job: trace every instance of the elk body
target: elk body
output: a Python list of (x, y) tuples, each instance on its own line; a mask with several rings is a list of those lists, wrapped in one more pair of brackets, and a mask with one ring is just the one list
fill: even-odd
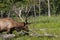
[(7, 31), (7, 33), (12, 33), (13, 30), (18, 30), (16, 31), (20, 30), (18, 31), (24, 30), (25, 31), (29, 31), (27, 25), (26, 27), (26, 23), (24, 22), (17, 22), (11, 18), (1, 18), (0, 21), (0, 32)]

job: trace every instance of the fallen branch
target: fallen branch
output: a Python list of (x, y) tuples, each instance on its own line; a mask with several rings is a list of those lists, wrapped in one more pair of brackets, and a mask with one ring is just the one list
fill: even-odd
[(59, 37), (57, 35), (53, 34), (46, 34), (48, 33), (43, 34), (39, 34), (35, 32), (32, 30), (29, 31), (33, 33), (28, 36), (30, 36), (41, 37)]
[(41, 37), (59, 37), (57, 35), (49, 34), (32, 34), (29, 36)]
[(0, 37), (1, 37), (5, 39), (14, 38), (15, 36), (15, 34), (4, 34), (0, 35)]

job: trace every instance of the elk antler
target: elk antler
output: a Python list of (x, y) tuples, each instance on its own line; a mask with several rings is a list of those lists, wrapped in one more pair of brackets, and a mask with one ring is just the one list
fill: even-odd
[(21, 13), (23, 9), (23, 7), (19, 8), (15, 8), (17, 7), (13, 8), (14, 11), (19, 18), (20, 19), (23, 21), (24, 21), (22, 17), (21, 16), (22, 13)]
[(19, 18), (23, 21), (24, 21), (22, 17), (21, 16), (22, 12), (21, 14), (22, 10), (20, 8), (19, 10)]

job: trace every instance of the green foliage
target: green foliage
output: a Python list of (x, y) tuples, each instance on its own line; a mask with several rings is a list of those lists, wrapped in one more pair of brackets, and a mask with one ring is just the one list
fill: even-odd
[[(11, 6), (17, 5), (15, 6), (20, 7), (24, 6), (25, 9), (26, 6), (29, 7), (33, 5), (34, 5), (34, 1), (32, 0), (0, 0), (0, 10), (7, 11), (8, 11), (13, 7)], [(60, 0), (50, 0), (51, 13), (52, 15), (55, 14), (59, 14), (60, 12)], [(41, 7), (41, 14), (45, 14), (47, 13), (47, 7), (48, 8), (47, 4), (47, 0), (45, 2), (44, 0), (42, 4), (42, 0), (40, 5)], [(38, 0), (36, 0), (35, 3), (37, 7), (38, 7), (39, 3)], [(36, 8), (36, 13), (39, 13), (39, 9), (40, 8)], [(32, 10), (33, 12), (33, 7)], [(44, 6), (44, 7), (43, 8), (43, 6)], [(29, 9), (29, 8), (28, 7), (28, 9)], [(45, 13), (45, 12), (46, 12), (46, 13)]]
[(52, 27), (52, 28), (59, 27), (60, 26), (60, 22), (59, 19), (60, 21), (59, 17), (54, 17), (56, 16), (50, 17), (45, 16), (47, 17), (45, 17), (41, 16), (43, 17), (39, 16), (41, 17), (37, 17), (35, 18), (33, 17), (29, 20), (33, 20), (29, 22), (31, 22), (34, 23), (30, 25), (32, 25), (36, 24), (35, 28), (37, 25), (37, 27), (41, 27), (41, 28), (45, 27), (49, 27), (47, 28)]

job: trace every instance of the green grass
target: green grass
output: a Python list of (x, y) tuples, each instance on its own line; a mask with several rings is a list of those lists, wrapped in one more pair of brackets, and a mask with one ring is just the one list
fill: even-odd
[[(45, 33), (58, 35), (57, 39), (56, 37), (48, 38), (50, 37), (35, 37), (23, 36), (19, 36), (19, 34), (15, 32), (14, 32), (17, 36), (17, 37), (10, 39), (13, 40), (60, 40), (60, 16), (56, 16), (58, 17), (54, 16), (50, 17), (45, 16), (41, 16), (39, 17), (29, 17), (28, 22), (31, 22), (31, 24), (27, 26), (29, 26), (29, 29), (34, 29), (32, 30), (40, 34), (44, 34)], [(40, 30), (38, 29), (43, 29), (41, 28), (48, 28), (45, 30)], [(39, 30), (34, 30), (37, 29)], [(19, 21), (19, 20), (18, 19), (18, 21)], [(31, 32), (30, 31), (30, 33), (31, 33)]]
[[(34, 18), (32, 17), (32, 18), (30, 18), (29, 22), (32, 22), (32, 24), (30, 26), (32, 26), (33, 25), (34, 27), (39, 27), (39, 28), (41, 27), (41, 28), (44, 28), (45, 27), (46, 28), (47, 27), (47, 28), (56, 28), (56, 27), (59, 28), (60, 27), (60, 18), (59, 17), (55, 17), (55, 16), (54, 17), (46, 17), (44, 16), (44, 17), (36, 17), (36, 18)], [(35, 25), (35, 26), (34, 25)]]

